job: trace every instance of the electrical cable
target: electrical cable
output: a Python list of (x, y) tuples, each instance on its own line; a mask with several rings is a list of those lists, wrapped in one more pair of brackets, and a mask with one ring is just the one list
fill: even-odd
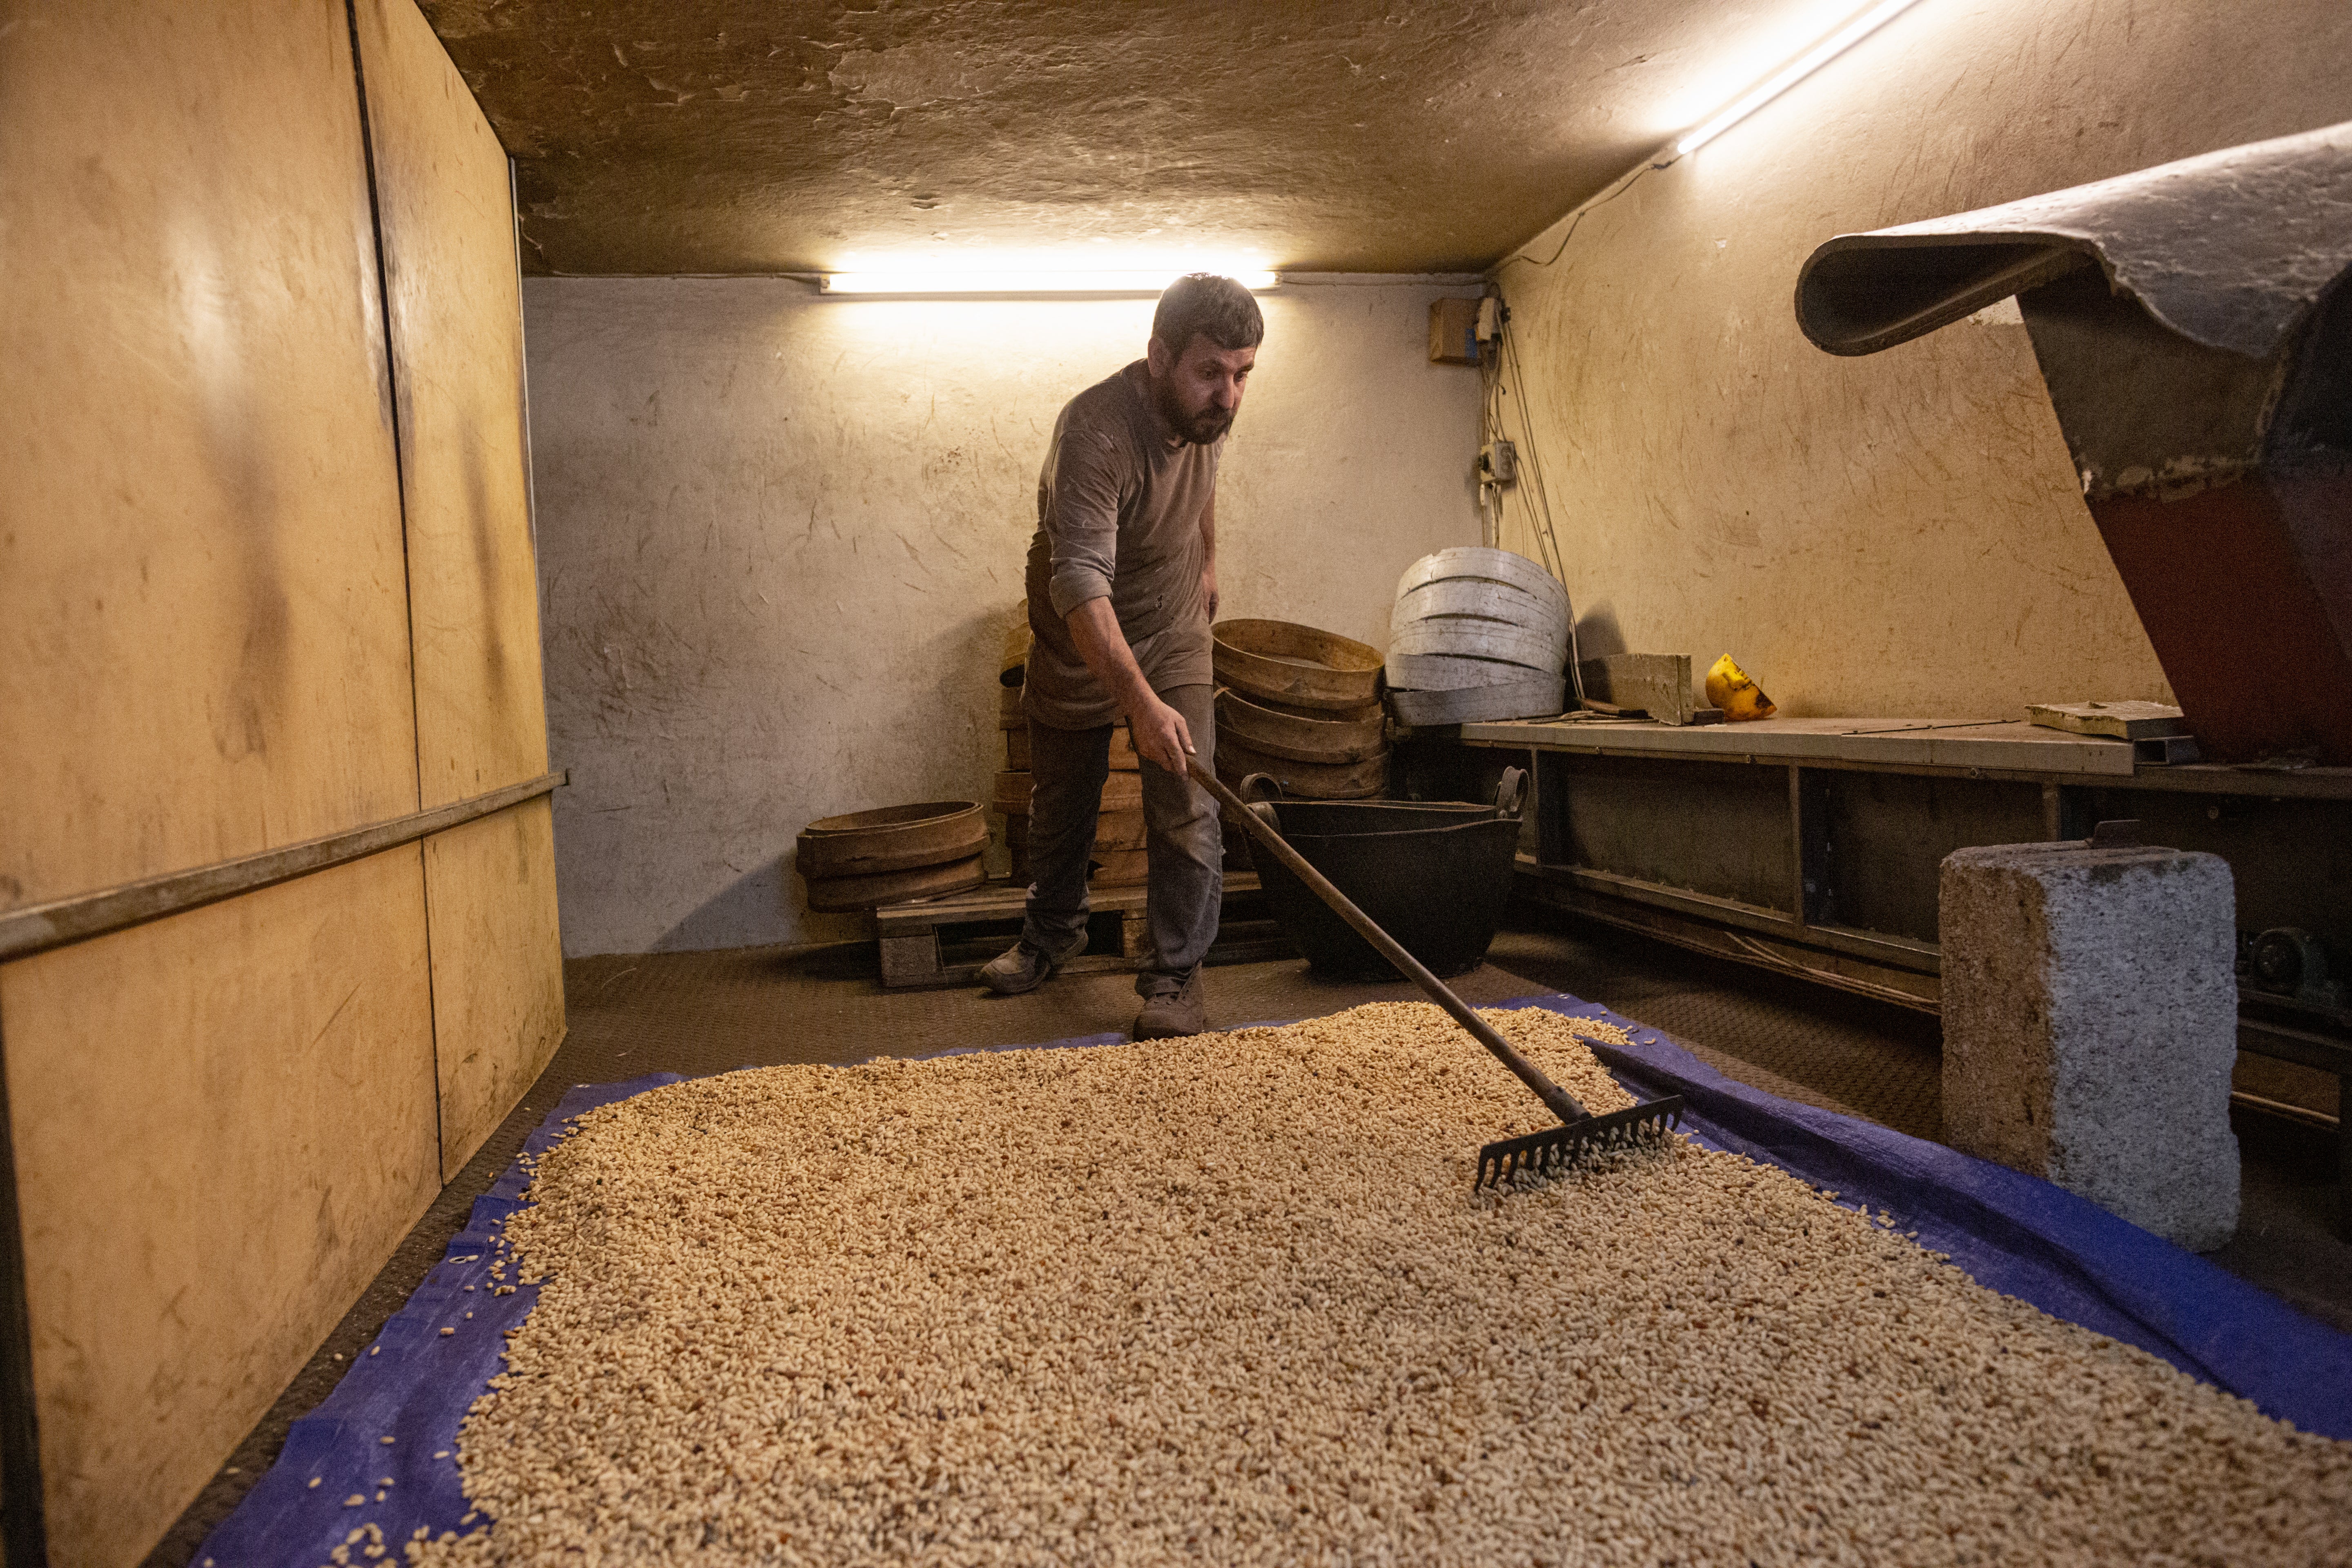
[[(1564, 558), (1559, 548), (1543, 468), (1526, 394), (1524, 372), (1509, 334), (1507, 304), (1497, 314), (1491, 374), (1482, 356), (1482, 451), (1501, 429), (1501, 400), (1510, 390), (1504, 385), (1507, 374), (1517, 384), (1527, 464), (1532, 482), (1526, 500), (1530, 531), (1545, 567), (1565, 583)], [(1587, 215), (1623, 195), (1650, 172), (1671, 164), (1671, 158), (1661, 163), (1654, 153), (1620, 177), (1613, 188), (1579, 206), (1569, 218), (1568, 226), (1551, 256), (1538, 261), (1522, 250), (1506, 258), (1493, 271), (1496, 278), (1516, 260), (1541, 269), (1558, 262)], [(1496, 489), (1496, 540), (1499, 544), (1503, 512), (1498, 486)], [(1490, 485), (1482, 481), (1482, 519), (1484, 493)]]
[[(1522, 357), (1517, 352), (1507, 304), (1497, 310), (1493, 338), (1479, 360), (1482, 386), (1479, 426), (1482, 468), (1478, 490), (1483, 531), (1488, 527), (1488, 508), (1492, 506), (1491, 543), (1501, 548), (1505, 514), (1502, 488), (1484, 468), (1483, 455), (1497, 439), (1504, 439), (1504, 399), (1517, 398), (1523, 505), (1538, 560), (1557, 579), (1566, 584), (1565, 556), (1559, 543), (1541, 447), (1536, 438)], [(1568, 673), (1580, 709), (1586, 700), (1580, 670), (1580, 656), (1572, 615), (1569, 629), (1570, 646)]]
[(1487, 531), (1484, 543), (1500, 548), (1506, 517), (1503, 500), (1503, 484), (1486, 468), (1486, 455), (1501, 435), (1499, 399), (1499, 336), (1502, 327), (1499, 298), (1495, 337), (1479, 356), (1481, 392), (1478, 440), (1480, 474), (1478, 489), (1483, 531)]
[[(1530, 519), (1532, 525), (1539, 510), (1538, 540), (1549, 554), (1548, 569), (1566, 585), (1565, 557), (1558, 543), (1546, 473), (1539, 447), (1535, 439), (1531, 410), (1527, 395), (1523, 363), (1508, 333), (1507, 321), (1497, 321), (1498, 374), (1507, 374), (1516, 386), (1521, 412), (1520, 420), (1527, 441), (1527, 462), (1532, 480)], [(1571, 605), (1568, 627), (1570, 642), (1568, 673), (1580, 709), (1587, 702), (1580, 674), (1580, 655)]]
[[(1526, 454), (1519, 481), (1525, 485), (1523, 503), (1538, 561), (1552, 576), (1565, 584), (1565, 559), (1558, 542), (1545, 471), (1528, 407), (1524, 368), (1509, 330), (1507, 306), (1496, 312), (1494, 334), (1479, 359), (1482, 390), (1479, 417), (1479, 435), (1482, 461), (1478, 490), (1482, 533), (1489, 546), (1500, 548), (1506, 514), (1502, 500), (1503, 487), (1484, 466), (1484, 455), (1496, 440), (1504, 439), (1503, 400), (1516, 392), (1520, 406), (1520, 444)], [(1580, 673), (1580, 655), (1572, 612), (1568, 628), (1570, 646), (1567, 674), (1580, 710), (1587, 701)]]
[(1535, 534), (1549, 568), (1565, 583), (1565, 558), (1558, 543), (1554, 516), (1549, 500), (1547, 470), (1534, 428), (1531, 405), (1527, 394), (1523, 363), (1517, 350), (1515, 341), (1506, 327), (1497, 335), (1498, 380), (1507, 378), (1509, 394), (1517, 398), (1525, 452), (1521, 462), (1529, 482), (1525, 497), (1531, 532)]
[[(1548, 479), (1526, 389), (1524, 364), (1509, 326), (1510, 310), (1499, 301), (1491, 354), (1481, 355), (1482, 399), (1480, 415), (1482, 452), (1501, 435), (1504, 398), (1515, 395), (1518, 401), (1524, 479), (1523, 505), (1540, 563), (1565, 585), (1567, 574), (1549, 499)], [(1490, 276), (1496, 279), (1515, 261), (1540, 269), (1559, 262), (1587, 215), (1622, 196), (1651, 171), (1671, 165), (1677, 159), (1653, 154), (1618, 178), (1612, 188), (1580, 205), (1569, 217), (1567, 226), (1551, 255), (1538, 261), (1523, 249), (1503, 259)], [(1580, 710), (1586, 704), (1574, 616), (1570, 612), (1568, 672)], [(1500, 545), (1504, 515), (1500, 486), (1482, 475), (1480, 489), (1482, 527), (1486, 521), (1488, 492), (1493, 494), (1495, 543)]]
[[(1506, 439), (1502, 404), (1505, 395), (1503, 360), (1507, 331), (1507, 311), (1498, 312), (1496, 332), (1481, 360), (1482, 395), (1480, 440), (1482, 452), (1496, 440)], [(1529, 531), (1535, 541), (1538, 558), (1557, 576), (1559, 567), (1553, 541), (1549, 541), (1530, 502), (1528, 508)], [(1491, 479), (1482, 480), (1482, 495), (1492, 491), (1496, 520), (1496, 543), (1499, 546), (1502, 523), (1507, 519), (1501, 495), (1504, 486)]]
[(1522, 249), (1511, 255), (1496, 265), (1494, 270), (1496, 276), (1514, 262), (1524, 262), (1538, 268), (1548, 268), (1559, 260), (1585, 216), (1592, 211), (1612, 202), (1630, 189), (1650, 172), (1667, 165), (1645, 159), (1638, 167), (1621, 178), (1622, 182), (1613, 189), (1579, 206), (1570, 216), (1568, 228), (1551, 256), (1538, 262)]

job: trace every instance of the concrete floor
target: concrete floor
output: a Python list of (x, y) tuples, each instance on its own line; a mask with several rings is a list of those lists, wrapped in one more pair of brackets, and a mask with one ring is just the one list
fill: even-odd
[[(411, 1233), (357, 1303), (146, 1562), (150, 1568), (180, 1568), (273, 1460), (293, 1419), (318, 1405), (436, 1262), (472, 1206), (572, 1084), (619, 1080), (662, 1069), (694, 1076), (749, 1066), (925, 1054), (961, 1046), (1020, 1044), (1125, 1030), (1137, 1005), (1128, 975), (1066, 975), (1024, 998), (992, 998), (970, 989), (888, 993), (877, 986), (870, 948), (790, 955), (761, 949), (571, 961), (565, 967), (570, 1032), (549, 1068)], [(1478, 1005), (1543, 991), (1568, 991), (1670, 1034), (1720, 1071), (1781, 1097), (1863, 1118), (1929, 1140), (1940, 1134), (1938, 1031), (1935, 1018), (1532, 910), (1499, 935), (1485, 966), (1452, 984)], [(2292, 1121), (2240, 1114), (2244, 1194), (2240, 1236), (2212, 1260), (2334, 1325), (2352, 1331), (2352, 1246), (2335, 1236), (2334, 1151), (2328, 1135)], [(1366, 1001), (1412, 998), (1411, 986), (1328, 983), (1289, 960), (1213, 968), (1207, 978), (1212, 1024), (1221, 1026), (1328, 1014)]]

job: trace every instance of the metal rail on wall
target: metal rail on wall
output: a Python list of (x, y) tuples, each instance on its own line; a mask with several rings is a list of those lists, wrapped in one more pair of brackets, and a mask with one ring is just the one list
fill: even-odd
[(568, 771), (560, 771), (449, 805), (295, 844), (0, 914), (0, 962), (6, 962), (117, 931), (356, 860), (407, 844), (551, 793), (568, 782)]

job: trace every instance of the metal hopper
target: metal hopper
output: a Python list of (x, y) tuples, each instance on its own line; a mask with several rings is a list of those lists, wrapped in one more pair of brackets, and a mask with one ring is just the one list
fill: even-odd
[(1806, 336), (1829, 353), (1862, 355), (1910, 340), (2015, 294), (2091, 511), (2189, 721), (2209, 757), (2234, 763), (2292, 756), (2352, 766), (2352, 121), (1954, 216), (1829, 239), (1810, 257), (1797, 282), (1796, 312)]

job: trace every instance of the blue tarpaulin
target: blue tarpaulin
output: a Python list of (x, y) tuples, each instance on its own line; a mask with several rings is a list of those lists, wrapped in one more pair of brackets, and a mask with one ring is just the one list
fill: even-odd
[(2051, 1314), (2139, 1347), (2307, 1432), (2352, 1439), (2352, 1336), (2318, 1322), (2220, 1268), (2049, 1183), (1869, 1122), (1781, 1100), (1721, 1075), (1660, 1033), (1572, 996), (1550, 995), (1510, 1003), (1614, 1023), (1633, 1037), (1627, 1048), (1593, 1047), (1620, 1080), (1639, 1096), (1681, 1093), (1690, 1108), (1683, 1126), (1703, 1143), (1779, 1166), (1853, 1205), (1888, 1212), (1927, 1249), (1947, 1253), (1980, 1285), (2023, 1300)]
[[(2217, 1267), (2046, 1183), (1862, 1121), (1785, 1101), (1720, 1075), (1664, 1036), (1594, 1005), (1559, 993), (1506, 1003), (1616, 1024), (1633, 1043), (1594, 1048), (1622, 1084), (1643, 1098), (1679, 1092), (1690, 1106), (1684, 1127), (1704, 1144), (1775, 1164), (1851, 1204), (1888, 1213), (1924, 1247), (1948, 1254), (1981, 1284), (2149, 1352), (2309, 1432), (2352, 1439), (2352, 1338), (2310, 1319)], [(351, 1531), (373, 1523), (394, 1550), (415, 1533), (472, 1529), (454, 1457), (458, 1425), (500, 1368), (505, 1331), (529, 1316), (536, 1288), (494, 1297), (489, 1274), (507, 1217), (522, 1205), (530, 1175), (520, 1159), (473, 1207), (467, 1224), (433, 1271), (319, 1408), (294, 1423), (280, 1458), (198, 1553), (199, 1568), (317, 1568)], [(525, 1144), (526, 1159), (552, 1146), (572, 1117), (681, 1078), (664, 1072), (616, 1084), (575, 1087)], [(1122, 1042), (1115, 1034), (1050, 1043), (1066, 1049)]]
[(524, 1284), (509, 1296), (494, 1296), (490, 1270), (508, 1216), (522, 1207), (530, 1176), (522, 1160), (542, 1153), (562, 1137), (565, 1121), (596, 1107), (681, 1079), (681, 1074), (658, 1073), (619, 1083), (575, 1087), (528, 1140), (520, 1157), (473, 1205), (465, 1226), (427, 1277), (317, 1409), (293, 1423), (278, 1459), (208, 1540), (195, 1560), (201, 1568), (320, 1568), (351, 1531), (373, 1523), (393, 1549), (383, 1561), (399, 1561), (398, 1547), (422, 1527), (434, 1534), (471, 1529), (456, 1461), (456, 1436), (467, 1409), (501, 1369), (505, 1331), (523, 1321), (536, 1300), (537, 1288)]

